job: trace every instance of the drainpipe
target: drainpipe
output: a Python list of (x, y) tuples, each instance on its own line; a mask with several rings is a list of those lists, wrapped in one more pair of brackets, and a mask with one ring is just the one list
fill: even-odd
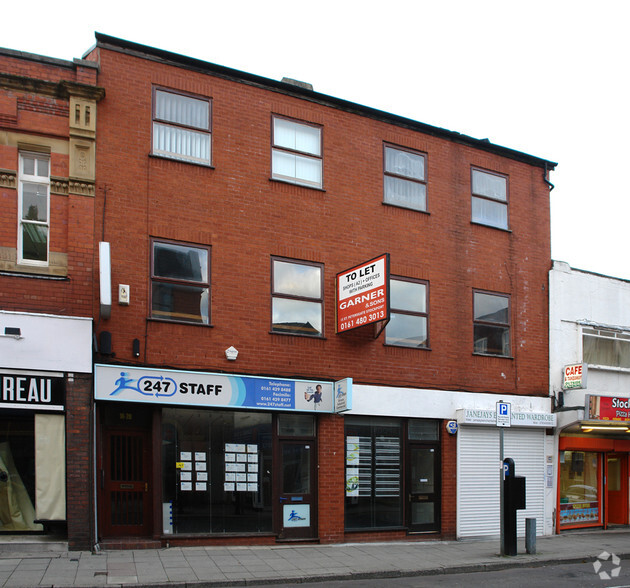
[(551, 191), (555, 188), (554, 184), (550, 182), (547, 178), (548, 174), (547, 162), (545, 162), (544, 167), (543, 181), (549, 186), (549, 190)]

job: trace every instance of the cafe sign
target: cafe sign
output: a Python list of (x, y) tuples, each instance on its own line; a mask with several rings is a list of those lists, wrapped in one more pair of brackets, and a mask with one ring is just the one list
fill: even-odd
[(563, 377), (562, 386), (563, 390), (576, 389), (581, 389), (586, 388), (587, 372), (587, 364), (572, 364), (570, 365), (566, 365), (563, 369)]

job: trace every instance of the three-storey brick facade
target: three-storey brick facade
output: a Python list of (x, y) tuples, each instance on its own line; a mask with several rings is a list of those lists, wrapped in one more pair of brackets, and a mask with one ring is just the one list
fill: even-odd
[[(155, 452), (145, 473), (153, 486), (144, 505), (153, 520), (136, 534), (169, 542), (312, 540), (327, 542), (433, 535), (448, 537), (495, 532), (496, 522), (474, 526), (469, 518), (491, 507), (499, 480), (484, 471), (494, 460), (488, 416), (498, 398), (512, 400), (514, 413), (548, 413), (547, 384), (548, 348), (547, 289), (550, 249), (548, 161), (315, 92), (306, 84), (271, 80), (98, 34), (96, 47), (87, 58), (99, 64), (99, 83), (108, 92), (99, 109), (98, 206), (105, 241), (111, 243), (111, 276), (115, 298), (110, 318), (98, 324), (111, 335), (111, 346), (98, 359), (95, 392), (100, 415), (99, 468), (107, 477), (112, 431), (140, 431), (171, 449)], [(336, 275), (387, 253), (390, 323), (336, 332)], [(345, 413), (306, 401), (318, 381), (326, 384), (324, 397), (351, 378), (352, 406)], [(523, 427), (507, 438), (517, 453), (524, 442), (546, 452), (544, 429)], [(123, 519), (108, 509), (101, 511), (101, 541), (122, 535)], [(475, 491), (470, 455), (491, 493)], [(222, 399), (228, 386), (246, 388), (246, 400)], [(544, 495), (531, 487), (532, 512), (544, 512)], [(99, 508), (118, 492), (114, 480), (107, 480)], [(269, 392), (277, 384), (275, 394), (295, 394), (286, 406)], [(175, 386), (167, 391), (148, 385), (169, 378)], [(238, 422), (251, 417), (258, 425), (241, 432)], [(457, 436), (446, 432), (448, 420), (461, 422)], [(250, 468), (246, 451), (256, 452), (259, 466)], [(190, 383), (199, 381), (205, 394), (190, 394)], [(193, 255), (192, 269), (174, 258)], [(486, 421), (476, 419), (473, 409), (486, 409)], [(119, 286), (130, 296), (116, 303)]]

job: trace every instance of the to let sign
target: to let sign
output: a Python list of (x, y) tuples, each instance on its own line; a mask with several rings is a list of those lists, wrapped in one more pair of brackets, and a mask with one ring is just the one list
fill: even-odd
[(389, 319), (389, 253), (381, 256), (338, 274), (336, 280), (337, 302), (337, 334), (370, 324)]

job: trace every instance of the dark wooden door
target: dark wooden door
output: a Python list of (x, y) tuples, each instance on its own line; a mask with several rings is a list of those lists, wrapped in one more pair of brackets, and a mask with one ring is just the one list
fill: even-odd
[(114, 537), (141, 537), (150, 535), (152, 530), (151, 454), (150, 434), (147, 430), (105, 429), (103, 433), (102, 446), (101, 488), (99, 504), (100, 520), (100, 534), (103, 538)]

